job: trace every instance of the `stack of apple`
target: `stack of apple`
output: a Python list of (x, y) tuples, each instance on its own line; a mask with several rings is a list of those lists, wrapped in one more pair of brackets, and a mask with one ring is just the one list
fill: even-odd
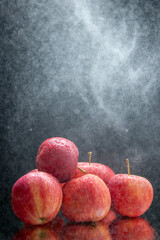
[(89, 163), (85, 162), (78, 162), (79, 153), (78, 149), (74, 143), (67, 139), (58, 137), (48, 139), (42, 143), (38, 150), (36, 161), (37, 169), (36, 169), (21, 177), (13, 186), (11, 196), (11, 202), (14, 213), (22, 222), (33, 225), (45, 224), (54, 219), (60, 210), (65, 218), (73, 222), (86, 222), (99, 221), (105, 218), (111, 207), (118, 214), (122, 216), (137, 217), (145, 213), (151, 205), (153, 198), (153, 189), (151, 183), (146, 179), (142, 177), (128, 174), (115, 174), (109, 167), (99, 163), (90, 163), (91, 153), (89, 153)]

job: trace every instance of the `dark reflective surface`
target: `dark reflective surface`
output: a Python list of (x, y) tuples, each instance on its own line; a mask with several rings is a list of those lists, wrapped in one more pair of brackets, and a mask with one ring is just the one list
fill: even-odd
[(54, 220), (47, 224), (42, 226), (25, 226), (20, 230), (19, 230), (12, 236), (11, 240), (22, 240), (20, 239), (28, 240), (37, 239), (35, 240), (42, 239), (47, 240), (51, 239), (72, 240), (85, 240), (89, 239), (98, 240), (104, 240), (102, 239), (109, 240), (122, 240), (127, 239), (134, 240), (132, 239), (141, 240), (153, 240), (158, 239), (158, 234), (154, 228), (148, 223), (148, 221), (141, 217), (133, 218), (126, 218), (117, 216), (116, 218), (112, 211), (104, 219), (98, 222), (82, 223), (69, 222), (65, 222), (61, 216), (57, 216)]
[(50, 222), (44, 225), (38, 226), (34, 226), (24, 225), (22, 229), (18, 230), (12, 237), (13, 240), (18, 240), (22, 239), (26, 240), (33, 239), (39, 240), (37, 239), (42, 239), (46, 240), (51, 239), (56, 240), (60, 239), (61, 233), (65, 223), (62, 217), (58, 215)]
[[(46, 230), (37, 228), (16, 233), (24, 226), (14, 215), (10, 203), (10, 194), (13, 185), (18, 178), (36, 167), (35, 160), (38, 148), (45, 139), (56, 136), (65, 137), (75, 142), (80, 152), (79, 161), (88, 161), (88, 151), (93, 151), (92, 161), (106, 164), (117, 173), (127, 173), (125, 159), (130, 158), (131, 173), (145, 177), (152, 183), (154, 190), (154, 200), (149, 210), (142, 216), (148, 223), (142, 223), (138, 220), (133, 221), (119, 220), (108, 230), (102, 231), (102, 235), (109, 233), (108, 237), (115, 239), (126, 236), (131, 239), (137, 234), (143, 239), (152, 238), (153, 229), (159, 235), (160, 223), (160, 187), (159, 182), (160, 170), (159, 166), (160, 154), (160, 113), (159, 109), (160, 97), (160, 54), (160, 1), (156, 0), (135, 1), (117, 0), (86, 1), (64, 0), (63, 2), (56, 0), (40, 1), (0, 0), (0, 102), (1, 106), (0, 117), (0, 136), (1, 140), (0, 151), (1, 170), (0, 179), (0, 239), (10, 239), (14, 236), (18, 237), (22, 234), (24, 239), (27, 234), (34, 236), (49, 237), (55, 239), (60, 236), (52, 229)], [(64, 230), (73, 227), (66, 224), (60, 237), (74, 238), (74, 233), (80, 229), (86, 229), (90, 233), (90, 226), (79, 225), (73, 226), (74, 231)], [(132, 231), (134, 224), (139, 232)], [(96, 228), (92, 237), (97, 236)]]
[(153, 227), (144, 219), (140, 217), (136, 218), (125, 218), (119, 217), (115, 220), (114, 220), (110, 226), (110, 230), (111, 234), (113, 240), (116, 239), (120, 239), (118, 240), (125, 239), (131, 239), (129, 240), (136, 239), (143, 239), (150, 240), (155, 239), (158, 237), (157, 233)]

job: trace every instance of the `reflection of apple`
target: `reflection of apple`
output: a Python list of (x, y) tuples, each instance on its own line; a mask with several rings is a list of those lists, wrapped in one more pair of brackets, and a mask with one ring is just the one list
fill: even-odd
[(71, 223), (67, 224), (63, 229), (62, 234), (62, 240), (90, 240), (88, 239), (97, 240), (111, 240), (111, 237), (108, 229), (104, 226), (98, 222), (95, 222), (91, 223)]
[(51, 228), (51, 230), (52, 228), (54, 232), (58, 235), (60, 235), (61, 232), (65, 224), (64, 220), (63, 219), (60, 215), (57, 215), (55, 218), (48, 223), (47, 222), (46, 226)]
[(154, 240), (154, 231), (152, 227), (150, 226), (146, 220), (140, 217), (134, 218), (124, 218), (120, 217), (115, 220), (114, 220), (110, 226), (110, 230), (112, 238), (112, 240), (122, 240), (126, 239), (133, 240)]
[(46, 223), (53, 219), (57, 214), (61, 206), (62, 200), (62, 190), (60, 185), (56, 178), (55, 178), (50, 174), (36, 171), (32, 171), (17, 180), (12, 189), (11, 198), (11, 202), (13, 210), (15, 214), (19, 219), (25, 223), (33, 225), (37, 225)]
[(109, 190), (105, 183), (97, 176), (92, 174), (86, 174), (84, 176), (70, 180), (69, 182), (65, 184), (62, 190), (63, 190), (63, 197), (62, 206), (61, 210), (63, 215), (68, 219), (72, 221), (79, 222), (97, 221), (100, 220), (106, 216), (110, 208), (111, 202), (111, 200)]
[(38, 170), (46, 172), (51, 174), (59, 180), (59, 182), (66, 182), (70, 180), (73, 176), (76, 170), (79, 154), (78, 149), (74, 143), (67, 139), (59, 137), (53, 137), (55, 138), (50, 138), (44, 141), (40, 146), (37, 153), (36, 162)]
[(65, 224), (65, 223), (62, 217), (58, 214), (59, 215), (55, 215), (57, 216), (49, 222), (45, 224), (37, 226), (33, 226), (26, 224), (24, 224), (24, 227), (22, 231), (19, 232), (22, 232), (27, 233), (28, 236), (30, 231), (31, 233), (31, 228), (35, 233), (35, 229), (46, 230), (49, 232), (52, 230), (57, 237), (56, 240), (60, 235)]
[(57, 236), (57, 234), (52, 229), (45, 226), (36, 226), (32, 227), (24, 228), (23, 229), (19, 231), (14, 235), (13, 240), (60, 240), (59, 236)]
[(116, 219), (116, 216), (113, 210), (109, 210), (108, 214), (101, 220), (99, 222), (103, 223), (106, 227), (109, 227), (110, 225), (113, 221), (114, 220)]
[(112, 177), (107, 185), (110, 191), (112, 202), (112, 209), (117, 213), (122, 216), (135, 217), (141, 216), (143, 214), (147, 211), (151, 204), (153, 199), (153, 188), (150, 182), (145, 178), (138, 176), (134, 175), (130, 175), (129, 165), (129, 161), (127, 161), (128, 167), (128, 174), (119, 174), (115, 175)]
[(90, 164), (87, 162), (78, 162), (78, 163), (77, 167), (78, 167), (86, 171), (86, 173), (82, 173), (84, 172), (82, 171), (81, 170), (77, 168), (75, 174), (73, 177), (74, 178), (80, 177), (86, 174), (93, 174), (98, 176), (99, 177), (107, 184), (110, 178), (115, 175), (115, 174), (112, 169), (107, 166), (103, 164), (97, 163), (90, 163)]

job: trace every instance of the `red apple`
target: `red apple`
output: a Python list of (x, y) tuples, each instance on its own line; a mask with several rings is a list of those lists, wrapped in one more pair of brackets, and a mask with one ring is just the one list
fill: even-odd
[(66, 225), (63, 229), (62, 234), (62, 240), (89, 240), (87, 239), (96, 240), (111, 240), (111, 236), (108, 229), (104, 226), (98, 222), (93, 222), (95, 223), (84, 223), (70, 223)]
[(139, 176), (124, 174), (117, 174), (111, 178), (107, 186), (109, 186), (108, 187), (110, 191), (112, 202), (112, 209), (118, 214), (124, 216), (132, 217), (136, 217), (140, 216), (146, 212), (150, 206), (152, 202), (153, 198), (153, 188), (150, 182), (145, 178)]
[(58, 179), (61, 183), (69, 181), (73, 176), (75, 173), (78, 161), (79, 154), (78, 149), (74, 143), (67, 139), (59, 137), (53, 137), (55, 138), (50, 138), (44, 141), (40, 146), (37, 153), (36, 162), (38, 170), (46, 172), (51, 174)]
[[(105, 165), (100, 163), (90, 163), (90, 164), (87, 162), (78, 162), (77, 168), (75, 174), (73, 177), (74, 178), (80, 177), (86, 174), (92, 174), (96, 175), (102, 179), (107, 185), (109, 180), (112, 176), (116, 175), (115, 174), (112, 169)], [(80, 168), (86, 171), (86, 173), (85, 173), (79, 169), (78, 168)]]
[[(38, 169), (34, 169), (29, 172), (38, 172)], [(63, 189), (63, 186), (66, 184), (64, 183), (60, 183), (60, 185)]]
[(15, 214), (22, 222), (33, 225), (37, 225), (46, 223), (53, 219), (57, 214), (61, 206), (62, 200), (62, 189), (57, 179), (50, 174), (43, 172), (33, 171), (23, 176), (17, 180), (12, 189), (11, 196), (11, 200), (12, 208)]
[(100, 220), (106, 216), (110, 208), (111, 203), (111, 199), (108, 187), (106, 185), (98, 176), (91, 174), (85, 174), (87, 175), (81, 177), (70, 180), (69, 182), (65, 184), (62, 190), (63, 190), (63, 197), (62, 206), (61, 210), (63, 215), (68, 219), (72, 221), (79, 222), (83, 222), (96, 221)]
[(122, 240), (126, 239), (133, 240), (154, 240), (154, 229), (150, 226), (146, 220), (140, 217), (134, 218), (124, 218), (120, 217), (122, 218), (118, 218), (115, 220), (113, 222), (110, 226), (110, 230), (112, 238), (112, 240)]
[(12, 240), (60, 240), (60, 238), (54, 231), (54, 230), (45, 226), (35, 226), (33, 227), (25, 227), (21, 230), (16, 233), (13, 237)]
[(105, 165), (100, 163), (91, 163), (91, 158), (92, 152), (89, 152), (89, 162), (78, 162), (76, 171), (74, 176), (72, 177), (75, 178), (80, 177), (86, 174), (92, 174), (96, 175), (102, 179), (106, 184), (107, 185), (110, 178), (115, 175), (115, 174), (112, 169)]

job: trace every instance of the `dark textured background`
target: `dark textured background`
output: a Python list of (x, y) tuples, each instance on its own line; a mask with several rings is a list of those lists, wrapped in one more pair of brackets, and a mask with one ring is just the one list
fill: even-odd
[(62, 1), (54, 0), (34, 0), (30, 1), (22, 0), (0, 0), (0, 78), (1, 92), (0, 96), (1, 110), (0, 114), (1, 162), (0, 206), (1, 210), (1, 239), (9, 238), (22, 224), (13, 214), (10, 204), (10, 192), (15, 181), (24, 174), (36, 167), (35, 160), (38, 147), (46, 138), (57, 136), (65, 137), (75, 142), (79, 149), (80, 155), (79, 161), (86, 161), (88, 157), (88, 150), (93, 152), (92, 158), (93, 162), (100, 162), (109, 166), (117, 173), (126, 173), (125, 157), (130, 158), (131, 172), (145, 177), (153, 184), (155, 195), (152, 206), (144, 216), (158, 232), (160, 225), (160, 200), (159, 196), (160, 190), (159, 182), (160, 170), (159, 166), (160, 158), (160, 110), (159, 106), (160, 98), (159, 92), (160, 87), (160, 1), (142, 0), (127, 1), (111, 0), (87, 1), (66, 0)]

